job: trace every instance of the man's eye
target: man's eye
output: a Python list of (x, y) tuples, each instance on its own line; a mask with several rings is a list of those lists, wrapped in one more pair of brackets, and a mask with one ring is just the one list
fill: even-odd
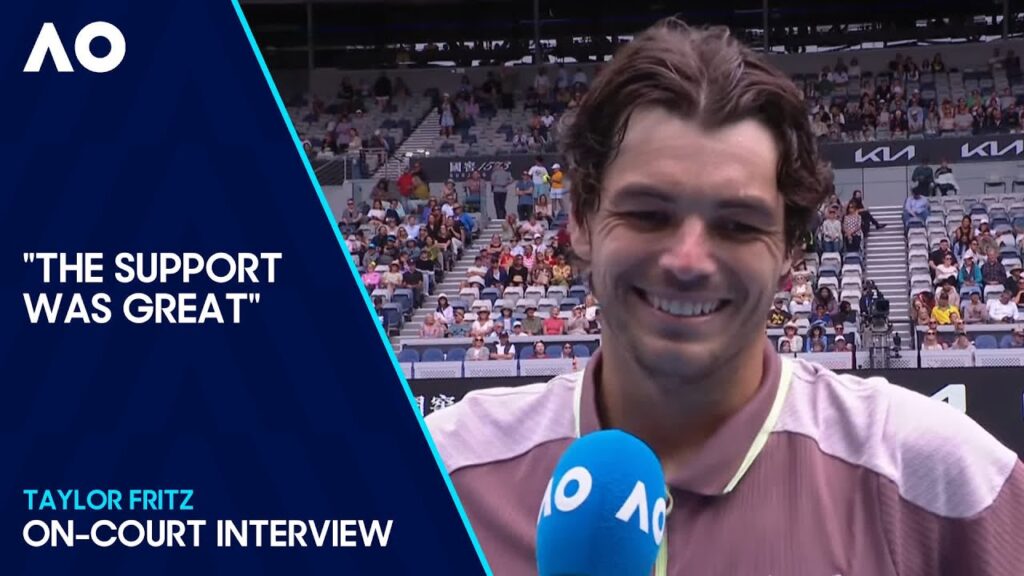
[(749, 236), (757, 234), (762, 231), (759, 227), (738, 221), (724, 221), (719, 224), (719, 229), (725, 234), (737, 236)]
[(658, 227), (667, 225), (671, 220), (669, 213), (658, 211), (634, 211), (624, 213), (622, 216), (631, 223), (651, 227)]

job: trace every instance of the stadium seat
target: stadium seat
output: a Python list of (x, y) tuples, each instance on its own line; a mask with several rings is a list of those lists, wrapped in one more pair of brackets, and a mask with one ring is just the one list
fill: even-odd
[(462, 348), (453, 348), (448, 350), (446, 360), (450, 362), (460, 361), (460, 362), (465, 360), (466, 350)]
[(487, 299), (494, 303), (499, 299), (500, 295), (496, 288), (490, 287), (492, 288), (484, 288), (480, 294), (480, 298)]
[(419, 362), (420, 357), (418, 352), (414, 349), (409, 348), (405, 348), (399, 351), (397, 358), (399, 362)]
[(532, 345), (524, 345), (523, 347), (517, 348), (519, 352), (518, 356), (520, 360), (530, 359), (534, 358), (534, 350)]
[(429, 348), (423, 351), (421, 362), (441, 362), (445, 360), (445, 357), (443, 351), (437, 348)]
[(568, 297), (575, 298), (580, 302), (584, 301), (588, 291), (585, 286), (579, 285), (575, 285), (570, 288), (568, 292)]
[(577, 357), (590, 357), (591, 353), (589, 348), (583, 344), (574, 344), (573, 347), (573, 354)]
[(976, 338), (975, 343), (975, 347), (978, 349), (995, 349), (999, 346), (996, 340), (993, 336), (985, 334), (986, 335), (980, 335)]
[(570, 311), (574, 308), (581, 303), (578, 299), (571, 297), (567, 297), (560, 302), (560, 310), (565, 311)]

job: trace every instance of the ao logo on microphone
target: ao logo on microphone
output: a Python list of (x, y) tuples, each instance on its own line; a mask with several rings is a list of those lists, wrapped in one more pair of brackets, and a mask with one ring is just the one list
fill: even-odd
[[(552, 504), (557, 512), (570, 513), (583, 505), (591, 495), (593, 486), (593, 476), (584, 466), (576, 466), (566, 471), (559, 480), (557, 486), (553, 486), (554, 478), (547, 484), (537, 524), (543, 519), (553, 514)], [(614, 518), (629, 525), (635, 517), (639, 528), (643, 533), (651, 534), (655, 545), (660, 546), (664, 533), (667, 509), (666, 499), (662, 497), (657, 498), (652, 507), (648, 500), (646, 487), (642, 481), (637, 481), (629, 495), (618, 509)]]
[[(117, 27), (107, 22), (97, 21), (89, 24), (82, 28), (75, 37), (74, 48), (75, 57), (79, 64), (88, 71), (96, 73), (105, 73), (114, 70), (123, 60), (126, 50), (125, 38)], [(22, 72), (39, 73), (48, 54), (51, 58), (58, 72), (71, 72), (75, 71), (55, 26), (52, 22), (45, 22), (42, 27)], [(110, 43), (110, 51), (106, 55), (98, 57), (92, 53), (91, 42), (98, 38), (104, 38)]]

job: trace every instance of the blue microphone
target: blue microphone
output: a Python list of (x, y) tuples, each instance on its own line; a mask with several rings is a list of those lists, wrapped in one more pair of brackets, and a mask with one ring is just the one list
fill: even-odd
[(660, 463), (653, 451), (640, 439), (619, 430), (605, 430), (586, 435), (570, 445), (557, 464), (545, 492), (538, 518), (537, 541), (537, 560), (539, 576), (650, 576), (664, 535), (667, 509), (667, 489)]

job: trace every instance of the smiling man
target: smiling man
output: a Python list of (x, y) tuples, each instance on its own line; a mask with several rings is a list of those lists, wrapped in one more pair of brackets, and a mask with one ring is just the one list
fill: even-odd
[(816, 364), (777, 356), (764, 334), (764, 313), (791, 272), (790, 252), (826, 193), (829, 175), (819, 161), (804, 102), (791, 80), (720, 29), (697, 30), (670, 19), (635, 37), (592, 84), (563, 140), (573, 180), (572, 245), (590, 279), (604, 318), (601, 347), (582, 373), (558, 377), (544, 384), (471, 393), (454, 406), (430, 415), (428, 424), (492, 569), (499, 575), (535, 574), (534, 529), (544, 488), (561, 453), (577, 437), (600, 429), (621, 428), (648, 442), (660, 458), (673, 497), (666, 525), (668, 567), (660, 574), (955, 575), (1011, 575), (1024, 564), (1019, 526), (1024, 525), (1024, 469), (1016, 455), (952, 407), (879, 380), (837, 375)]

